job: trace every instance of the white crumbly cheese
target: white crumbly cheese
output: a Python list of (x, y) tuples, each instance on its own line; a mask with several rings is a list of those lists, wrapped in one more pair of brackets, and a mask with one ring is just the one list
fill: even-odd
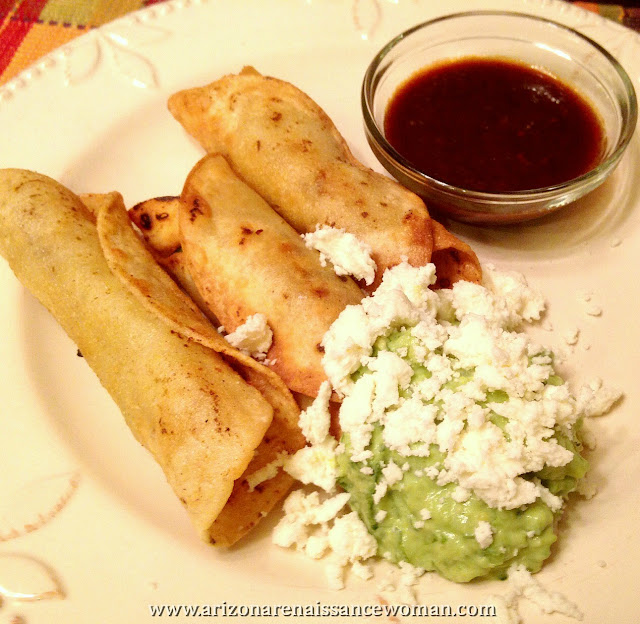
[(376, 391), (376, 378), (372, 375), (365, 375), (354, 385), (352, 393), (344, 398), (340, 410), (340, 424), (343, 432), (347, 432), (350, 436), (352, 459), (357, 462), (368, 459), (371, 455), (371, 451), (367, 450), (373, 428), (373, 413), (372, 408)]
[(364, 580), (368, 580), (373, 577), (373, 573), (371, 565), (365, 564), (359, 560), (355, 560), (351, 565), (351, 570), (354, 575)]
[(471, 494), (470, 490), (467, 489), (461, 486), (457, 486), (451, 495), (452, 499), (457, 502), (462, 503), (466, 502), (470, 498)]
[(498, 609), (498, 622), (506, 624), (520, 624), (521, 620), (518, 609), (518, 605), (521, 599), (526, 599), (533, 603), (545, 614), (552, 614), (557, 613), (581, 622), (584, 616), (578, 606), (569, 600), (561, 593), (549, 590), (536, 579), (531, 574), (523, 565), (514, 565), (509, 569), (507, 582), (508, 592), (503, 596), (491, 596), (492, 601)]
[(585, 383), (578, 389), (576, 399), (579, 409), (586, 417), (595, 417), (600, 416), (608, 412), (611, 408), (622, 396), (622, 392), (618, 389), (604, 385), (603, 380), (596, 378)]
[(435, 419), (438, 414), (438, 406), (430, 404), (424, 404), (418, 397), (411, 397), (403, 402), (398, 408), (387, 412), (381, 419), (384, 423), (383, 440), (388, 447), (398, 450), (405, 456), (418, 455), (429, 455), (429, 443), (435, 439), (436, 429)]
[(593, 498), (597, 493), (597, 485), (587, 475), (587, 477), (579, 481), (576, 490), (578, 494), (587, 499)]
[(316, 227), (314, 232), (302, 234), (306, 246), (320, 252), (320, 262), (324, 267), (328, 261), (332, 264), (337, 275), (351, 275), (357, 280), (362, 280), (367, 285), (372, 284), (375, 278), (376, 265), (371, 256), (371, 247), (359, 240), (352, 234), (342, 229), (324, 225)]
[(327, 526), (345, 506), (350, 497), (349, 493), (340, 493), (328, 498), (321, 498), (319, 492), (315, 491), (307, 494), (301, 490), (294, 490), (286, 499), (283, 506), (284, 516), (276, 526), (272, 535), (272, 541), (279, 546), (286, 547), (296, 546), (300, 550), (304, 550), (309, 537), (317, 531), (326, 530)]
[(563, 338), (567, 345), (572, 346), (577, 345), (580, 333), (580, 329), (576, 327), (568, 329), (563, 335)]
[(493, 540), (493, 531), (492, 527), (490, 523), (486, 521), (479, 521), (474, 531), (474, 535), (476, 540), (482, 549), (486, 549), (492, 544)]
[(441, 305), (439, 295), (430, 288), (436, 281), (435, 265), (429, 264), (419, 267), (412, 266), (405, 261), (384, 273), (381, 284), (376, 291), (378, 299), (399, 291), (406, 297), (412, 306), (430, 315), (437, 311)]
[[(545, 306), (542, 297), (520, 274), (486, 268), (482, 285), (457, 281), (450, 290), (431, 291), (436, 276), (433, 265), (416, 268), (405, 262), (385, 272), (380, 287), (359, 305), (347, 307), (325, 335), (323, 365), (334, 389), (345, 397), (340, 412), (340, 425), (350, 438), (352, 462), (364, 462), (371, 456), (368, 447), (374, 426), (382, 425), (383, 441), (388, 448), (403, 455), (428, 455), (431, 443), (447, 454), (442, 467), (429, 473), (441, 485), (453, 483), (496, 508), (513, 509), (541, 498), (555, 510), (563, 503), (539, 482), (524, 477), (547, 466), (560, 467), (572, 460), (572, 453), (560, 445), (553, 436), (555, 426), (570, 427), (582, 416), (607, 410), (619, 395), (592, 384), (572, 396), (566, 384), (556, 386), (546, 383), (554, 373), (552, 358), (526, 334), (516, 331), (523, 323), (540, 318)], [(413, 352), (432, 375), (411, 387), (409, 397), (403, 394), (409, 387), (413, 372), (401, 351), (372, 351), (376, 339), (398, 329), (409, 329), (417, 346)], [(376, 503), (383, 499), (394, 481), (383, 473), (373, 494)], [(472, 380), (448, 390), (446, 384), (472, 369)], [(503, 391), (509, 399), (496, 402), (487, 401), (490, 392)], [(507, 419), (502, 429), (491, 421), (491, 413)], [(369, 372), (354, 380), (350, 376), (363, 365)]]
[(386, 494), (388, 489), (388, 485), (386, 481), (382, 480), (376, 484), (372, 498), (373, 498), (373, 503), (377, 505), (382, 499)]
[(326, 381), (321, 384), (317, 396), (309, 407), (300, 413), (299, 422), (300, 428), (307, 441), (311, 444), (320, 444), (327, 436), (329, 432), (331, 417), (329, 410), (329, 404), (332, 392), (329, 382)]
[(284, 470), (300, 482), (306, 484), (313, 484), (330, 493), (335, 489), (337, 473), (335, 450), (337, 446), (337, 441), (328, 435), (321, 443), (304, 447), (288, 458), (284, 465)]
[(377, 551), (377, 544), (374, 538), (368, 531), (356, 512), (351, 512), (334, 519), (333, 525), (329, 530), (328, 535), (329, 545), (340, 560), (344, 564), (353, 562), (357, 560), (367, 559), (375, 555)]
[(602, 307), (595, 303), (589, 303), (585, 308), (585, 313), (589, 316), (598, 317), (602, 315), (603, 311)]
[(267, 352), (271, 346), (273, 337), (272, 331), (268, 325), (266, 317), (262, 314), (258, 313), (248, 317), (245, 322), (233, 331), (225, 336), (226, 340), (234, 347), (258, 360), (264, 360)]
[(385, 510), (378, 510), (376, 513), (375, 518), (376, 522), (380, 523), (384, 520), (387, 515), (388, 512)]
[(578, 293), (578, 298), (582, 303), (584, 312), (589, 316), (597, 317), (601, 315), (603, 311), (601, 306), (596, 302), (594, 300), (594, 296), (593, 292), (589, 291), (582, 291)]
[(275, 477), (278, 473), (279, 469), (284, 466), (285, 463), (289, 457), (289, 454), (285, 451), (278, 453), (275, 459), (260, 469), (254, 472), (245, 479), (249, 487), (249, 491), (253, 491), (256, 486)]
[[(417, 280), (393, 287), (386, 285), (393, 283), (391, 278), (400, 276), (403, 269), (411, 276), (411, 271), (427, 273), (425, 266), (415, 269), (404, 263), (386, 272), (381, 285), (376, 291), (374, 296), (365, 298), (360, 305), (347, 306), (332, 325), (323, 338), (322, 345), (324, 349), (323, 364), (324, 369), (335, 391), (348, 396), (354, 385), (349, 376), (368, 361), (373, 344), (379, 336), (388, 333), (391, 329), (417, 325), (421, 318), (422, 309), (413, 305), (409, 296), (421, 288)], [(435, 273), (432, 265), (428, 265), (428, 276), (435, 281)], [(433, 317), (425, 313), (425, 318)], [(431, 324), (436, 325), (434, 319)]]
[(345, 566), (341, 564), (338, 560), (331, 560), (325, 566), (325, 577), (327, 581), (327, 585), (330, 589), (335, 591), (344, 589), (345, 585), (344, 582), (345, 570)]
[(520, 273), (513, 271), (498, 271), (492, 264), (488, 264), (483, 267), (482, 285), (494, 296), (494, 316), (496, 312), (500, 317), (500, 322), (506, 329), (513, 329), (519, 327), (523, 321), (529, 322), (535, 320), (539, 320), (545, 308), (544, 298), (540, 292), (529, 286), (525, 277)]
[(355, 573), (363, 578), (370, 578), (371, 572), (362, 562), (374, 556), (377, 551), (377, 544), (356, 512), (344, 511), (350, 496), (347, 492), (324, 498), (316, 491), (307, 494), (300, 490), (295, 490), (288, 497), (283, 504), (284, 516), (276, 526), (272, 534), (273, 543), (282, 547), (294, 547), (314, 559), (326, 558), (325, 575), (330, 589), (339, 590), (343, 588), (346, 567), (352, 565)]
[(401, 468), (395, 463), (391, 460), (382, 470), (382, 474), (387, 486), (390, 487), (396, 483), (402, 480), (403, 476), (403, 472)]
[(309, 407), (301, 413), (299, 423), (302, 431), (310, 445), (298, 450), (294, 455), (290, 456), (284, 464), (284, 470), (299, 481), (305, 484), (313, 484), (328, 492), (332, 492), (336, 486), (337, 469), (336, 460), (337, 441), (329, 434), (330, 422), (329, 402), (332, 394), (329, 382), (322, 383), (317, 396)]
[(320, 559), (324, 557), (329, 547), (327, 531), (321, 529), (315, 534), (309, 536), (304, 547), (304, 551), (307, 556), (313, 559)]
[(423, 568), (418, 568), (406, 562), (399, 562), (398, 566), (400, 570), (400, 574), (391, 574), (387, 575), (380, 580), (378, 584), (378, 589), (381, 598), (392, 604), (417, 604), (417, 600), (415, 591), (415, 587), (425, 572)]
[[(462, 504), (474, 494), (492, 508), (514, 509), (540, 499), (556, 512), (563, 501), (530, 475), (546, 466), (560, 467), (574, 456), (554, 439), (555, 428), (571, 428), (579, 418), (606, 412), (621, 395), (595, 379), (572, 394), (567, 384), (547, 383), (554, 372), (551, 355), (527, 335), (518, 331), (523, 323), (541, 318), (545, 303), (520, 275), (487, 268), (482, 286), (458, 281), (451, 289), (434, 291), (435, 266), (414, 267), (405, 262), (385, 272), (377, 292), (343, 311), (323, 338), (323, 366), (329, 380), (311, 406), (301, 416), (300, 425), (310, 444), (287, 460), (284, 469), (303, 483), (316, 485), (332, 495), (336, 490), (337, 454), (345, 448), (330, 437), (328, 403), (332, 390), (341, 396), (340, 427), (348, 436), (351, 461), (356, 462), (363, 474), (372, 474), (370, 442), (374, 429), (379, 426), (384, 444), (397, 458), (383, 466), (373, 493), (373, 503), (379, 503), (393, 487), (400, 487), (410, 464), (402, 458), (429, 455), (432, 444), (445, 454), (443, 460), (419, 472), (441, 486), (455, 484), (453, 498)], [(358, 565), (376, 553), (376, 543), (356, 513), (346, 511), (347, 493), (320, 498), (318, 492), (307, 495), (293, 492), (284, 504), (285, 515), (274, 531), (274, 542), (282, 546), (294, 546), (311, 557), (327, 559), (326, 575), (330, 588), (344, 587), (346, 565)], [(570, 616), (573, 607), (525, 582), (525, 575), (515, 567), (511, 574), (516, 592)], [(411, 332), (411, 348), (373, 349), (377, 339), (401, 330)], [(493, 527), (480, 520), (473, 533), (482, 550), (493, 544)], [(422, 528), (432, 517), (425, 507), (413, 521), (416, 528)], [(416, 384), (409, 355), (427, 370)], [(508, 608), (517, 598), (500, 598)], [(387, 514), (380, 510), (375, 521), (382, 522)], [(360, 367), (366, 367), (365, 374), (351, 377)]]

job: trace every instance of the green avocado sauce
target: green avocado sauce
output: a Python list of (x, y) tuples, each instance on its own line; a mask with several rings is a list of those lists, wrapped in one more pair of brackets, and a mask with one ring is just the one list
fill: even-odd
[[(426, 474), (429, 468), (441, 468), (445, 456), (435, 444), (431, 444), (429, 456), (404, 456), (386, 447), (382, 438), (382, 426), (376, 423), (368, 449), (374, 454), (367, 462), (352, 463), (348, 433), (341, 438), (345, 450), (338, 455), (338, 483), (351, 494), (350, 505), (359, 515), (378, 543), (378, 554), (395, 563), (405, 562), (428, 571), (433, 571), (454, 582), (467, 582), (477, 578), (506, 578), (508, 568), (514, 564), (522, 564), (531, 572), (537, 572), (550, 554), (552, 545), (556, 540), (555, 529), (560, 512), (555, 513), (540, 499), (529, 505), (514, 509), (492, 508), (472, 493), (465, 502), (458, 502), (451, 496), (457, 486), (454, 482), (441, 486)], [(580, 454), (579, 423), (569, 431), (556, 429), (555, 436), (557, 442), (574, 453), (573, 460), (561, 467), (547, 467), (524, 478), (537, 478), (555, 495), (566, 498), (587, 471), (588, 463)], [(412, 382), (404, 396), (410, 396), (413, 382), (431, 375), (413, 355), (414, 345), (410, 330), (404, 329), (378, 339), (374, 350), (400, 351), (413, 368)], [(374, 494), (377, 483), (383, 479), (382, 470), (390, 461), (404, 467), (403, 478), (389, 487), (385, 495), (375, 505)], [(481, 547), (474, 532), (480, 521), (490, 522), (494, 538), (486, 548)], [(473, 371), (465, 371), (455, 380), (445, 386), (454, 389), (473, 378)], [(506, 393), (499, 391), (488, 396), (488, 403), (507, 399)], [(494, 413), (489, 418), (499, 427), (505, 419)], [(354, 379), (369, 372), (365, 367), (354, 373)], [(554, 375), (548, 382), (557, 385), (564, 382)], [(364, 474), (361, 470), (365, 465), (373, 470), (373, 474)]]

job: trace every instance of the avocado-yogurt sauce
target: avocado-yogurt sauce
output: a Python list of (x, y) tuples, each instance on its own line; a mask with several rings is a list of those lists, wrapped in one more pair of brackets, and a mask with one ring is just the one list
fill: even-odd
[[(505, 579), (511, 565), (522, 564), (531, 572), (537, 572), (550, 554), (551, 546), (556, 540), (556, 526), (562, 510), (554, 511), (538, 497), (533, 503), (510, 509), (491, 507), (472, 492), (462, 499), (455, 495), (457, 484), (437, 485), (434, 472), (441, 467), (446, 456), (436, 444), (431, 444), (428, 456), (407, 456), (389, 449), (382, 440), (383, 425), (375, 423), (368, 448), (373, 453), (369, 459), (359, 462), (351, 461), (349, 434), (343, 434), (341, 441), (344, 451), (337, 455), (338, 482), (350, 495), (349, 505), (356, 511), (377, 542), (379, 555), (394, 563), (405, 562), (428, 571), (433, 571), (454, 582), (467, 582), (480, 577)], [(538, 472), (522, 475), (525, 479), (537, 479), (553, 494), (565, 500), (588, 470), (588, 462), (581, 456), (580, 417), (571, 428), (555, 426), (553, 436), (559, 444), (573, 453), (573, 459), (563, 466), (555, 467), (546, 466)], [(431, 372), (416, 359), (414, 353), (414, 339), (410, 328), (402, 328), (376, 340), (372, 356), (385, 350), (399, 354), (412, 365), (413, 375), (407, 388), (400, 390), (400, 397), (410, 397), (416, 382), (431, 376)], [(375, 487), (383, 478), (382, 471), (391, 461), (403, 468), (402, 478), (388, 487), (378, 502), (374, 502)], [(443, 386), (454, 391), (473, 379), (473, 370), (467, 370)], [(475, 534), (480, 522), (490, 523), (491, 531), (490, 544), (482, 546)], [(506, 392), (499, 390), (487, 394), (487, 399), (479, 404), (496, 403), (509, 399)], [(490, 411), (490, 421), (502, 428), (506, 419)], [(371, 372), (364, 365), (351, 376), (354, 380)], [(546, 384), (560, 385), (564, 381), (556, 375), (550, 375)]]

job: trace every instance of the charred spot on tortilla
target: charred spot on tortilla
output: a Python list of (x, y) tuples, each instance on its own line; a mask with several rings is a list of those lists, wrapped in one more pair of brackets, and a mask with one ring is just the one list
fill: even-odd
[(138, 203), (127, 211), (130, 219), (140, 231), (148, 247), (159, 257), (167, 257), (179, 249), (179, 234), (177, 230), (177, 214), (180, 198), (176, 196), (159, 196)]
[(152, 220), (149, 214), (147, 213), (143, 213), (140, 217), (140, 226), (142, 229), (147, 230), (151, 229), (152, 225)]
[(203, 201), (198, 197), (194, 197), (191, 202), (191, 206), (189, 212), (191, 222), (194, 222), (197, 217), (204, 214), (201, 206)]

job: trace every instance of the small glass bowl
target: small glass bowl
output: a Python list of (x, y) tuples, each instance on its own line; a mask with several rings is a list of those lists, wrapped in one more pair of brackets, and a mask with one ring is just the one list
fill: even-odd
[[(637, 100), (632, 82), (617, 60), (598, 44), (571, 28), (539, 17), (511, 12), (476, 11), (448, 15), (416, 26), (395, 37), (375, 56), (364, 76), (361, 98), (367, 140), (379, 161), (400, 183), (425, 199), (427, 205), (436, 211), (461, 221), (484, 224), (518, 222), (542, 216), (572, 202), (600, 185), (617, 165), (635, 130), (637, 118)], [(606, 148), (600, 163), (588, 172), (569, 181), (552, 186), (523, 191), (493, 193), (473, 191), (442, 182), (415, 168), (389, 144), (383, 133), (385, 113), (389, 102), (399, 86), (417, 72), (435, 63), (467, 57), (483, 57), (509, 59), (546, 71), (581, 94), (600, 115), (606, 139)]]

